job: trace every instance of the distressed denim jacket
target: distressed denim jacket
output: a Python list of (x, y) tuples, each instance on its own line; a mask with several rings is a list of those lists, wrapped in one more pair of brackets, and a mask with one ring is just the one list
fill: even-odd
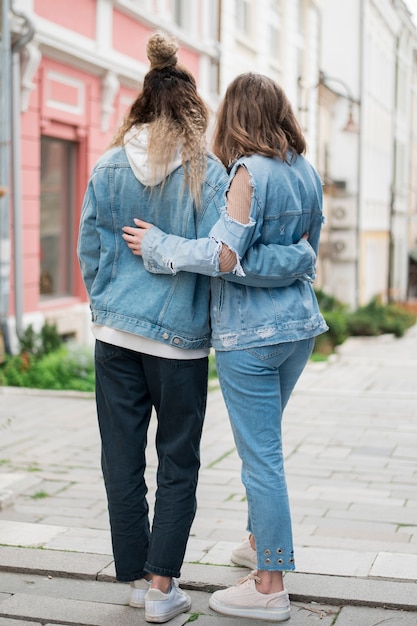
[[(153, 228), (146, 233), (142, 243), (142, 250), (145, 267), (152, 273), (170, 273), (174, 277), (186, 272), (197, 272), (218, 277), (211, 280), (211, 309), (212, 343), (216, 350), (240, 349), (310, 338), (325, 332), (328, 328), (320, 312), (312, 284), (315, 277), (315, 263), (323, 220), (322, 209), (322, 184), (316, 171), (303, 156), (288, 156), (286, 161), (254, 155), (238, 159), (230, 173), (231, 179), (239, 166), (244, 165), (250, 174), (253, 190), (249, 224), (241, 224), (230, 218), (223, 204), (219, 219), (205, 238), (198, 241), (188, 241)], [(219, 275), (218, 251), (222, 241), (237, 253), (239, 261), (233, 275)], [(309, 235), (308, 242), (300, 238), (307, 231)]]

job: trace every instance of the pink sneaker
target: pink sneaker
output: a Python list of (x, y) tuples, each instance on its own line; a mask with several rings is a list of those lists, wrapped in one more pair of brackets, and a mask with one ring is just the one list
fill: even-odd
[(231, 557), (231, 561), (236, 564), (242, 566), (246, 567), (252, 570), (257, 569), (257, 557), (256, 552), (251, 546), (249, 538), (248, 537), (243, 540), (243, 542), (232, 551)]
[(260, 582), (255, 571), (250, 573), (247, 577), (239, 581), (236, 586), (230, 587), (224, 590), (217, 591), (210, 596), (209, 604), (210, 608), (222, 614), (246, 618), (244, 617), (280, 622), (290, 619), (290, 604), (287, 590), (270, 594), (263, 594), (257, 591), (255, 581)]

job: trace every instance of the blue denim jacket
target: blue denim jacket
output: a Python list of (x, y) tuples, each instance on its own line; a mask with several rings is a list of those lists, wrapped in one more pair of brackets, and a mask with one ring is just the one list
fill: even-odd
[[(299, 260), (296, 252), (309, 249), (317, 254), (322, 223), (322, 184), (316, 171), (303, 156), (293, 157), (289, 155), (286, 161), (255, 155), (238, 159), (230, 175), (231, 179), (239, 165), (244, 165), (250, 174), (253, 191), (249, 223), (244, 225), (230, 218), (224, 206), (220, 218), (212, 229), (209, 237), (200, 241), (186, 242), (153, 228), (146, 233), (142, 245), (145, 267), (152, 272), (171, 272), (177, 276), (181, 271), (206, 273), (212, 276), (219, 275), (209, 252), (217, 242), (226, 242), (242, 259), (242, 269), (247, 276), (227, 275), (211, 280), (211, 318), (213, 347), (218, 350), (239, 349), (309, 338), (325, 332), (328, 328), (320, 312), (312, 284), (316, 271), (293, 272)], [(272, 268), (271, 259), (276, 259), (276, 275), (268, 271)], [(305, 232), (309, 232), (309, 243), (300, 239)], [(264, 246), (274, 251), (266, 255)], [(287, 263), (287, 276), (282, 261)], [(272, 284), (268, 283), (268, 273)]]
[(170, 175), (162, 189), (158, 185), (152, 188), (146, 187), (137, 180), (130, 166), (125, 149), (120, 147), (109, 150), (99, 159), (91, 174), (83, 203), (78, 242), (78, 255), (83, 279), (89, 296), (93, 323), (142, 336), (183, 349), (198, 349), (211, 347), (211, 335), (209, 317), (210, 283), (206, 276), (183, 272), (175, 276), (155, 276), (146, 271), (141, 258), (132, 254), (122, 238), (122, 226), (134, 225), (133, 218), (138, 217), (159, 225), (163, 229), (186, 238), (197, 238), (201, 232), (208, 233), (216, 221), (224, 203), (224, 196), (228, 183), (228, 177), (221, 163), (209, 156), (203, 189), (201, 205), (197, 210), (188, 194), (184, 192), (184, 177), (182, 167), (178, 167)]

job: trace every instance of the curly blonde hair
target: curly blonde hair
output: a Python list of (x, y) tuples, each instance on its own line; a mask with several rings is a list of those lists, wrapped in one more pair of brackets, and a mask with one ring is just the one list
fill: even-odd
[(110, 147), (124, 145), (124, 135), (134, 126), (148, 125), (148, 156), (151, 175), (162, 168), (166, 172), (179, 147), (181, 147), (185, 180), (196, 203), (200, 201), (202, 184), (206, 167), (207, 152), (206, 135), (209, 117), (208, 108), (197, 92), (196, 82), (189, 70), (178, 63), (178, 45), (174, 39), (169, 37), (158, 31), (150, 37), (147, 44), (147, 54), (150, 64), (150, 69), (144, 78), (142, 89), (112, 141)]

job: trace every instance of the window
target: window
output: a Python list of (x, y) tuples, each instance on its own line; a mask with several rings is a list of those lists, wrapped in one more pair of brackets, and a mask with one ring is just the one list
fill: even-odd
[(41, 170), (40, 227), (40, 294), (42, 298), (72, 295), (72, 259), (74, 244), (74, 221), (73, 200), (75, 148), (76, 144), (72, 142), (48, 137), (41, 137)]
[(281, 31), (282, 27), (281, 20), (281, 2), (276, 0), (271, 0), (270, 7), (270, 18), (269, 31), (268, 48), (269, 56), (276, 62), (281, 62)]
[(236, 26), (238, 31), (239, 31), (247, 37), (251, 36), (250, 35), (250, 0), (236, 0)]
[(190, 7), (188, 7), (188, 14), (187, 11), (186, 2), (183, 0), (174, 0), (173, 17), (175, 22), (180, 28), (185, 29), (188, 25), (188, 21), (189, 17)]
[(220, 9), (218, 0), (214, 1), (212, 0), (209, 2), (204, 3), (204, 12), (202, 17), (204, 21), (205, 26), (204, 31), (207, 36), (211, 39), (218, 41), (220, 36), (219, 31), (220, 26), (219, 21), (219, 11)]
[(305, 33), (306, 23), (305, 3), (304, 0), (298, 0), (298, 33), (303, 35)]

